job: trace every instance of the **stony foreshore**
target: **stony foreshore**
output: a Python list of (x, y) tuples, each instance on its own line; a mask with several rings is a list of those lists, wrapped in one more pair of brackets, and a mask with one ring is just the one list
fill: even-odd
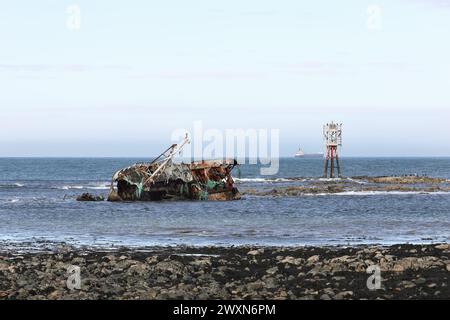
[[(450, 244), (435, 244), (431, 245), (397, 245), (389, 247), (369, 246), (343, 248), (309, 247), (283, 248), (265, 247), (197, 247), (152, 248), (140, 249), (120, 249), (113, 251), (104, 251), (63, 246), (54, 252), (24, 253), (0, 250), (0, 299), (325, 299), (450, 299)], [(370, 290), (367, 286), (367, 268), (372, 265), (380, 266), (381, 284), (380, 289)], [(67, 268), (72, 265), (80, 267), (81, 288), (70, 290), (67, 286)]]

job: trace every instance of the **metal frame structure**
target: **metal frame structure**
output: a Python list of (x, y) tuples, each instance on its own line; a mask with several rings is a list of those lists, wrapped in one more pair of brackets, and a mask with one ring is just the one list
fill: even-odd
[(181, 153), (182, 150), (185, 145), (190, 143), (190, 141), (187, 132), (185, 137), (181, 142), (177, 144), (173, 144), (172, 146), (167, 149), (150, 163), (151, 164), (155, 163), (156, 162), (160, 159), (161, 159), (158, 167), (152, 174), (144, 183), (145, 186), (149, 183), (153, 183), (154, 182), (154, 178), (161, 172), (177, 153)]
[(325, 147), (326, 148), (325, 153), (324, 178), (328, 178), (328, 169), (330, 166), (330, 178), (334, 178), (335, 164), (336, 162), (337, 176), (338, 178), (341, 174), (341, 170), (339, 160), (339, 150), (342, 145), (342, 124), (337, 124), (333, 122), (323, 125), (323, 132)]

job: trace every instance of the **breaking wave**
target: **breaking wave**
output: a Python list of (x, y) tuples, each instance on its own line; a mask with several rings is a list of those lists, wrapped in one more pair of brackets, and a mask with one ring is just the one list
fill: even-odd
[(25, 184), (16, 182), (14, 183), (0, 184), (0, 188), (20, 188), (25, 187)]
[(78, 190), (83, 189), (102, 190), (106, 190), (110, 188), (109, 183), (99, 183), (95, 184), (77, 185), (69, 185), (59, 186), (55, 188), (62, 190), (67, 190), (76, 189)]
[(72, 185), (64, 185), (66, 186), (58, 187), (56, 188), (59, 189), (64, 190), (77, 189), (82, 189), (85, 187), (77, 185), (70, 186)]
[(324, 193), (310, 194), (306, 193), (302, 195), (309, 196), (365, 196), (388, 195), (417, 195), (421, 194), (428, 195), (439, 195), (437, 194), (446, 195), (450, 195), (450, 192), (440, 191), (431, 192), (423, 191), (344, 191), (346, 192), (330, 193)]
[(107, 190), (111, 187), (107, 186), (93, 186), (91, 187), (86, 187), (87, 189), (100, 190)]
[(106, 190), (110, 188), (110, 183), (108, 182), (99, 182), (101, 183), (89, 184), (86, 187), (86, 189), (101, 190)]
[(360, 180), (347, 177), (345, 178), (326, 178), (306, 177), (291, 177), (287, 178), (234, 178), (235, 182), (240, 183), (246, 182), (261, 183), (287, 182), (339, 182), (346, 181), (353, 182), (359, 184), (366, 184), (367, 182)]
[(344, 178), (309, 178), (305, 180), (307, 181), (316, 182), (340, 182), (344, 180)]
[(304, 181), (304, 179), (296, 178), (275, 178), (271, 179), (261, 178), (233, 178), (235, 182), (239, 183), (246, 182), (255, 182), (266, 183), (283, 182), (300, 181)]
[(358, 184), (367, 184), (367, 182), (361, 180), (357, 180), (352, 178), (347, 177), (346, 179), (349, 181), (354, 182)]

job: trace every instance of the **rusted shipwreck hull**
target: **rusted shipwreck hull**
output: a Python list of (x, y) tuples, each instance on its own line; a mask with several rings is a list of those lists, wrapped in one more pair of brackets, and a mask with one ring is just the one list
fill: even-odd
[(234, 167), (238, 165), (236, 160), (232, 159), (228, 160), (219, 160), (199, 161), (188, 163), (175, 163), (171, 160), (173, 155), (177, 150), (177, 145), (174, 145), (168, 149), (169, 155), (162, 154), (164, 159), (158, 161), (161, 156), (149, 163), (138, 163), (118, 171), (114, 175), (112, 179), (108, 201), (148, 201), (168, 199), (216, 200), (235, 200), (240, 199), (240, 195), (238, 191), (234, 186), (234, 182), (231, 173)]

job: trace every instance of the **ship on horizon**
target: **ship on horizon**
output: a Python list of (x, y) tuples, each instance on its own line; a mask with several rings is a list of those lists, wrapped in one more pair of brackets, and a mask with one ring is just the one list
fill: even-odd
[(297, 152), (294, 155), (294, 157), (299, 158), (322, 158), (324, 155), (325, 154), (321, 152), (313, 153), (305, 153), (302, 148), (299, 148)]

